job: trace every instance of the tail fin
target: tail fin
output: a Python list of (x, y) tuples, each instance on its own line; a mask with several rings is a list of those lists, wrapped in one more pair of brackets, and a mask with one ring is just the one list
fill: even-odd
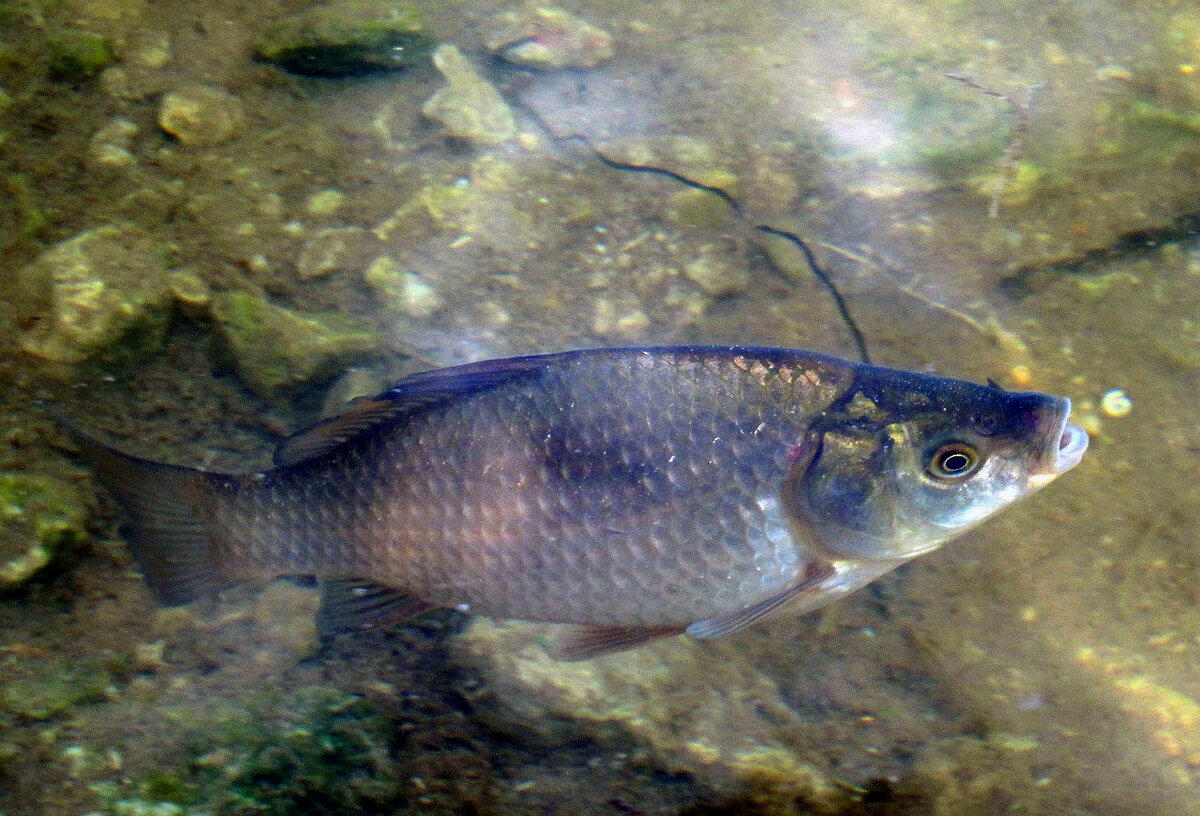
[(65, 422), (69, 428), (83, 458), (93, 466), (98, 480), (115, 497), (126, 512), (128, 542), (148, 585), (160, 603), (171, 605), (187, 603), (212, 594), (219, 585), (219, 564), (198, 509), (204, 505), (203, 498), (210, 489), (205, 472), (159, 463), (130, 456), (103, 443)]

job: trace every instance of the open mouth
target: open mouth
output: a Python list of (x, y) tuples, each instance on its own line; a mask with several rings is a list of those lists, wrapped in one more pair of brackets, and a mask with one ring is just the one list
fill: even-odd
[(1068, 421), (1071, 408), (1070, 399), (1062, 398), (1057, 400), (1059, 404), (1056, 421), (1049, 422), (1042, 465), (1030, 477), (1030, 482), (1036, 487), (1043, 486), (1056, 477), (1077, 465), (1081, 460), (1089, 444), (1089, 437), (1084, 430)]
[(1054, 473), (1061, 473), (1073, 467), (1080, 462), (1089, 444), (1088, 434), (1081, 428), (1069, 422), (1066, 422), (1059, 443), (1057, 453), (1053, 467)]

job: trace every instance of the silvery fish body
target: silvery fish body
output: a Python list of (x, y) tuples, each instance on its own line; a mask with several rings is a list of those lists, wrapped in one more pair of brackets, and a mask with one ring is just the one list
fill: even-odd
[(231, 582), (290, 574), (314, 574), (325, 583), (326, 620), (338, 626), (372, 625), (440, 605), (495, 617), (577, 624), (558, 646), (562, 657), (587, 657), (682, 632), (709, 638), (732, 632), (783, 605), (798, 611), (818, 606), (937, 546), (1073, 467), (1086, 449), (1087, 435), (1067, 422), (1068, 400), (860, 364), (800, 350), (739, 347), (665, 347), (587, 350), (478, 363), (418, 374), (283, 442), (272, 471), (237, 475), (206, 473), (133, 459), (85, 438), (81, 448), (128, 512), (134, 553), (155, 593), (166, 602), (186, 602)]

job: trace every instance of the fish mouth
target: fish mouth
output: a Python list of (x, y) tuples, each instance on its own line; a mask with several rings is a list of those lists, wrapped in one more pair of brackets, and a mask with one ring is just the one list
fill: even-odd
[(1042, 486), (1056, 477), (1079, 464), (1088, 447), (1089, 441), (1088, 433), (1068, 420), (1072, 404), (1068, 398), (1060, 398), (1056, 417), (1051, 421), (1047, 422), (1040, 465), (1030, 476), (1030, 482), (1037, 486)]

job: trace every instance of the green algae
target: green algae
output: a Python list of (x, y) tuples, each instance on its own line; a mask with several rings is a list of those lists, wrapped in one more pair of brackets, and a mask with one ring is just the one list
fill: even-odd
[(71, 484), (50, 476), (20, 472), (0, 472), (0, 591), (20, 586), (42, 570), (77, 549), (87, 538), (85, 527), (87, 511), (82, 494)]
[(391, 728), (385, 716), (363, 698), (326, 687), (309, 685), (284, 698), (263, 695), (238, 708), (229, 704), (189, 715), (180, 723), (187, 733), (187, 761), (178, 769), (164, 768), (123, 784), (105, 783), (93, 788), (103, 803), (104, 812), (116, 816), (157, 813), (190, 814), (229, 814), (233, 816), (281, 816), (303, 811), (347, 815), (386, 806), (400, 799), (401, 783), (391, 757)]
[(1191, 111), (1181, 112), (1144, 100), (1138, 100), (1131, 103), (1128, 109), (1128, 117), (1135, 123), (1147, 125), (1154, 131), (1160, 134), (1166, 133), (1178, 136), (1185, 136), (1194, 139), (1200, 136), (1200, 112)]
[(127, 668), (126, 662), (114, 656), (109, 658), (101, 657), (80, 661), (67, 657), (56, 656), (27, 666), (21, 676), (10, 679), (0, 689), (0, 713), (12, 718), (27, 720), (46, 720), (67, 714), (77, 705), (102, 702), (108, 698), (115, 678)]
[(105, 38), (92, 32), (76, 30), (66, 30), (48, 39), (47, 43), (50, 53), (48, 65), (49, 76), (56, 81), (75, 82), (93, 78), (113, 61), (114, 56), (110, 46)]
[(940, 76), (936, 81), (923, 76), (899, 81), (895, 84), (893, 101), (903, 122), (898, 132), (905, 135), (886, 155), (887, 160), (902, 166), (918, 167), (947, 179), (958, 179), (1000, 159), (1011, 141), (1014, 124), (1009, 106), (971, 89), (957, 88)]
[(10, 203), (16, 211), (19, 234), (26, 239), (38, 236), (48, 228), (50, 223), (39, 195), (29, 178), (23, 174), (10, 174), (5, 179), (5, 187), (8, 194)]

